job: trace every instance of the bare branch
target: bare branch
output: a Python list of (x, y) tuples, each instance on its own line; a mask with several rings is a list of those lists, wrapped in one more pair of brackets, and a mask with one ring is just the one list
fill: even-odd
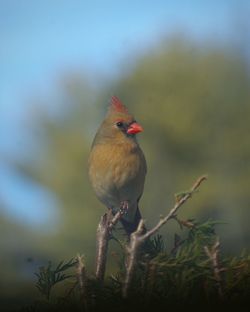
[(125, 299), (128, 295), (129, 290), (133, 276), (137, 261), (138, 254), (140, 245), (141, 245), (140, 237), (144, 231), (145, 229), (144, 221), (141, 219), (138, 226), (137, 230), (133, 233), (131, 234), (130, 239), (130, 243), (128, 247), (127, 248), (127, 252), (128, 254), (126, 266), (127, 270), (123, 288), (123, 296)]
[(83, 302), (84, 306), (84, 311), (88, 311), (87, 296), (87, 282), (86, 269), (84, 264), (84, 260), (83, 256), (79, 255), (77, 255), (76, 260), (77, 260), (76, 269), (76, 275), (78, 282), (81, 298)]
[(166, 217), (160, 219), (160, 220), (155, 227), (145, 233), (145, 228), (143, 219), (141, 220), (136, 231), (131, 234), (130, 241), (129, 245), (127, 249), (127, 268), (125, 280), (123, 288), (123, 297), (125, 298), (128, 296), (131, 284), (137, 261), (139, 249), (142, 244), (149, 238), (154, 234), (165, 224), (172, 218), (176, 217), (176, 214), (178, 210), (193, 194), (199, 187), (203, 181), (204, 181), (208, 178), (206, 176), (202, 176), (197, 179), (190, 190), (182, 194), (182, 196), (178, 197), (178, 201), (176, 202), (174, 206), (167, 215)]
[(179, 201), (177, 201), (173, 208), (170, 211), (167, 216), (161, 219), (160, 220), (156, 226), (147, 232), (142, 236), (140, 238), (141, 240), (145, 240), (154, 234), (169, 220), (175, 216), (178, 210), (193, 194), (199, 187), (203, 181), (207, 180), (207, 176), (201, 176), (201, 177), (197, 179), (197, 180), (189, 191), (184, 194), (183, 193), (183, 197), (181, 197)]
[(210, 250), (207, 245), (206, 247), (205, 245), (204, 250), (210, 261), (214, 272), (214, 278), (216, 282), (218, 291), (218, 294), (221, 299), (223, 299), (223, 291), (222, 282), (221, 273), (223, 270), (224, 269), (220, 268), (219, 261), (219, 252), (220, 244), (219, 239), (218, 237), (216, 241)]
[(96, 278), (101, 281), (103, 281), (105, 273), (108, 247), (108, 242), (110, 238), (109, 221), (111, 219), (112, 213), (110, 209), (110, 211), (109, 211), (102, 216), (97, 228), (97, 239), (96, 237), (97, 243), (96, 264)]
[(96, 265), (96, 277), (99, 281), (103, 281), (105, 273), (107, 257), (109, 239), (110, 240), (112, 236), (112, 231), (117, 222), (122, 218), (123, 212), (119, 210), (115, 215), (115, 216), (112, 215), (112, 211), (110, 208), (107, 213), (106, 213), (102, 216), (97, 228), (97, 244)]

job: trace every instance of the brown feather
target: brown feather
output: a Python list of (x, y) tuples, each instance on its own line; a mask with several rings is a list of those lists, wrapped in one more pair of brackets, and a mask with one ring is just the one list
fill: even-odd
[[(127, 110), (119, 110), (110, 110), (97, 132), (93, 142), (89, 160), (89, 177), (95, 192), (100, 201), (115, 212), (120, 209), (122, 201), (127, 201), (129, 204), (128, 214), (123, 217), (123, 224), (126, 230), (126, 223), (131, 224), (127, 226), (127, 232), (138, 224), (138, 216), (140, 216), (138, 209), (138, 202), (143, 192), (146, 173), (147, 170), (145, 157), (134, 135), (129, 135), (124, 131), (118, 128), (116, 124), (118, 120), (122, 120), (125, 125), (134, 122), (133, 116), (129, 114)], [(120, 102), (114, 102), (119, 109)]]

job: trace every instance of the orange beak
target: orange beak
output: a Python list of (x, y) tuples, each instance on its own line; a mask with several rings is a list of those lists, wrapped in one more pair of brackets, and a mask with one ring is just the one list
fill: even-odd
[(132, 123), (129, 127), (127, 131), (128, 134), (135, 134), (143, 131), (143, 129), (138, 123), (134, 122), (135, 123)]

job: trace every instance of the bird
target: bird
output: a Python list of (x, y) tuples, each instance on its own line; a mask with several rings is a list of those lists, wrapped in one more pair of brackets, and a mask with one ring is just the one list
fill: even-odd
[(128, 111), (127, 107), (116, 96), (112, 96), (109, 105), (107, 113), (96, 134), (93, 141), (89, 157), (89, 178), (97, 198), (115, 215), (119, 211), (123, 212), (120, 221), (128, 237), (136, 230), (142, 217), (138, 205), (139, 201), (143, 193), (147, 167), (145, 156), (137, 140), (136, 135), (144, 130), (142, 127)]

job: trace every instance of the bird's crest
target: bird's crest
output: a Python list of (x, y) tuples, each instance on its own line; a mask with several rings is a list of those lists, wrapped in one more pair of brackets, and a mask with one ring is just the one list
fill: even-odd
[(112, 96), (111, 99), (110, 105), (110, 109), (116, 112), (124, 113), (128, 113), (128, 111), (126, 107), (124, 105), (116, 96)]

